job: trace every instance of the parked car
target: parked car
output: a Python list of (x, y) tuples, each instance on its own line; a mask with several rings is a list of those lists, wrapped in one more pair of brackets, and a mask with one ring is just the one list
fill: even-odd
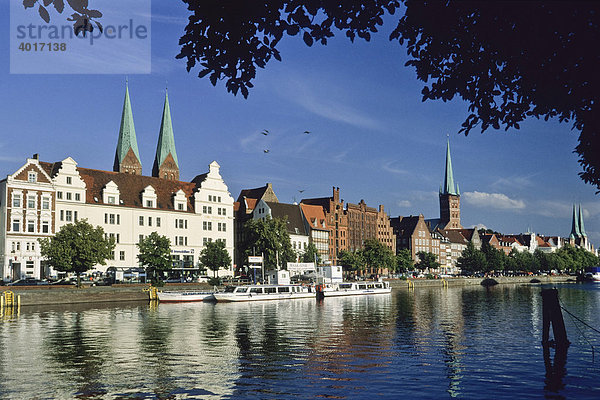
[(10, 286), (30, 286), (42, 285), (46, 285), (50, 284), (46, 281), (44, 281), (39, 279), (31, 278), (23, 278), (25, 279), (20, 279), (12, 282), (7, 285)]

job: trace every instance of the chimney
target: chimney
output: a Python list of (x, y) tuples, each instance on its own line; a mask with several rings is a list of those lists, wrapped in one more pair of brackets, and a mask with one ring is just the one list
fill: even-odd
[(32, 158), (36, 160), (39, 160), (39, 155), (38, 153), (34, 153)]

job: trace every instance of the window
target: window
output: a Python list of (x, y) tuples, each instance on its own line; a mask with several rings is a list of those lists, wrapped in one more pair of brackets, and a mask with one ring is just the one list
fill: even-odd
[(107, 258), (110, 260), (114, 260), (115, 258), (115, 252), (113, 251), (109, 254), (111, 255)]
[(80, 193), (75, 193), (75, 199), (76, 201), (80, 201), (81, 200), (81, 196)]
[(34, 195), (32, 196), (27, 196), (27, 208), (35, 208), (36, 199)]
[(60, 221), (64, 221), (64, 210), (60, 210)]
[(21, 195), (19, 194), (13, 194), (13, 204), (12, 206), (16, 208), (21, 207)]
[(146, 207), (152, 208), (153, 206), (153, 201), (151, 200), (146, 200)]
[(66, 177), (66, 183), (69, 185), (73, 184), (72, 183), (72, 177)]
[(32, 171), (28, 172), (28, 182), (33, 183), (35, 183), (37, 180), (37, 173)]
[(115, 196), (108, 196), (108, 198), (107, 199), (109, 204), (115, 204), (116, 200)]
[(138, 222), (139, 220), (139, 226), (144, 226), (144, 218), (143, 216), (139, 216)]
[(20, 232), (20, 220), (16, 219), (12, 221), (12, 231), (15, 232)]
[(66, 210), (65, 215), (65, 219), (67, 222), (71, 222), (72, 220), (72, 211), (70, 210)]
[(207, 212), (207, 206), (203, 206), (203, 213), (206, 214)]
[(184, 204), (182, 203), (178, 203), (178, 210), (184, 210)]
[[(226, 223), (218, 223), (218, 231), (225, 232), (226, 232)], [(294, 243), (295, 245), (295, 242)]]
[(212, 229), (212, 222), (203, 221), (203, 230), (206, 230), (211, 231)]
[(36, 232), (35, 231), (35, 221), (33, 220), (28, 220), (27, 225), (27, 232), (32, 233)]
[(66, 200), (72, 200), (72, 194), (71, 192), (67, 192), (66, 195)]
[(108, 215), (109, 214), (105, 213), (104, 218), (104, 223), (107, 224), (108, 222)]
[(209, 195), (208, 197), (208, 201), (212, 201), (212, 195)]
[(74, 211), (74, 221), (77, 222), (78, 218), (78, 212), (76, 211)]
[(151, 228), (152, 224), (152, 217), (148, 217), (148, 226), (150, 226)]
[(210, 205), (208, 208), (208, 214), (212, 214), (212, 208)]
[(143, 241), (144, 237), (143, 235), (139, 235), (139, 243), (141, 243)]
[(125, 251), (120, 251), (120, 260), (123, 261), (125, 260)]
[(57, 197), (58, 199), (62, 199), (63, 197), (63, 193), (62, 191), (58, 191), (57, 193)]
[(47, 221), (43, 221), (42, 224), (42, 233), (49, 233), (49, 222)]
[(43, 197), (42, 200), (42, 209), (45, 210), (49, 210), (50, 208), (50, 199), (47, 197)]
[(117, 221), (117, 225), (120, 225), (120, 216), (118, 213), (116, 216), (117, 220), (115, 221)]
[(156, 217), (156, 226), (159, 227), (161, 226), (161, 219), (160, 217)]
[(217, 201), (220, 202), (221, 202), (221, 197), (219, 196)]
[(115, 214), (109, 214), (109, 223), (114, 225), (115, 223)]

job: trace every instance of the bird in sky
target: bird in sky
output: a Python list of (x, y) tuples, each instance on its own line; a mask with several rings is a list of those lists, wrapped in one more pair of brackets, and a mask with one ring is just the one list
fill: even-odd
[(261, 133), (266, 136), (269, 134), (269, 131), (265, 129), (265, 131), (264, 129)]
[(310, 134), (310, 131), (306, 130), (303, 132), (306, 134)]
[(302, 189), (304, 190), (298, 190), (300, 194), (301, 193), (302, 193), (306, 190)]
[(270, 150), (266, 149), (264, 151), (263, 149), (264, 153), (269, 153)]

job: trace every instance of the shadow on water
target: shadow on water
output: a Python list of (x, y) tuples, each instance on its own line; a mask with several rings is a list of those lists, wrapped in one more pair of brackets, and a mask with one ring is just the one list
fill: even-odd
[(566, 374), (566, 366), (568, 346), (556, 346), (553, 361), (551, 357), (551, 346), (546, 343), (543, 347), (543, 355), (545, 368), (546, 372), (545, 377), (545, 390), (555, 393), (560, 392), (565, 386), (563, 379)]

